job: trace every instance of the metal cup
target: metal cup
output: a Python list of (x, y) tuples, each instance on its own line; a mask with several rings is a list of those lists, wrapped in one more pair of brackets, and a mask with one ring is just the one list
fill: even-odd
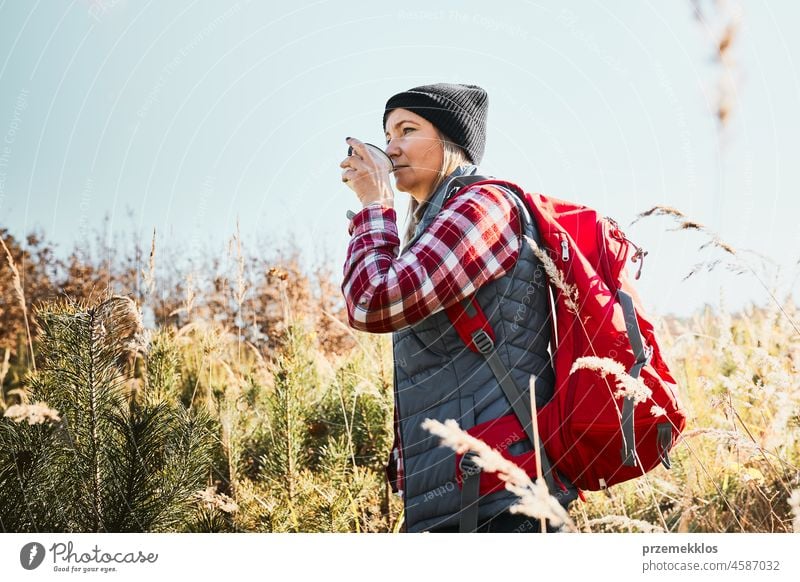
[[(364, 142), (364, 144), (373, 158), (377, 160), (384, 166), (387, 173), (390, 173), (394, 171), (394, 165), (392, 160), (385, 151), (376, 145)], [(349, 145), (348, 156), (353, 155), (353, 147)]]

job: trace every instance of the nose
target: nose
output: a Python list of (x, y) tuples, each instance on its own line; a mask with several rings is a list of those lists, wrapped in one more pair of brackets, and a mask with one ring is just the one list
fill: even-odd
[(386, 154), (391, 158), (393, 162), (401, 155), (401, 151), (397, 142), (399, 140), (391, 140), (387, 146), (385, 150)]

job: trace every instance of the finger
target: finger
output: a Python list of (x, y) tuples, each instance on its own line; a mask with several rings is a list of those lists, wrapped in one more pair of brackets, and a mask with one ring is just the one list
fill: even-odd
[(364, 143), (360, 141), (355, 138), (350, 137), (346, 141), (353, 149), (356, 154), (363, 159), (367, 159), (369, 156), (368, 152)]
[(359, 165), (363, 163), (363, 159), (356, 155), (345, 158), (340, 164), (340, 168), (354, 168)]
[(347, 170), (357, 171), (364, 168), (364, 162), (359, 158), (354, 158), (354, 157), (346, 160), (340, 164), (340, 168)]

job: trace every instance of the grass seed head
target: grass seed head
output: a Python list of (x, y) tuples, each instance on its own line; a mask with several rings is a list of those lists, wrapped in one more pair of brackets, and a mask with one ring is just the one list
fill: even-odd
[(5, 411), (4, 416), (18, 423), (26, 421), (31, 425), (50, 423), (57, 423), (61, 421), (58, 410), (52, 409), (44, 402), (39, 401), (33, 404), (16, 404), (11, 406)]

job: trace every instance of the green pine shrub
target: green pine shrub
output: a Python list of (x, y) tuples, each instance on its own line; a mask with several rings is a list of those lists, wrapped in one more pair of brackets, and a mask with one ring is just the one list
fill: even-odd
[[(38, 311), (37, 320), (41, 329), (38, 351), (43, 363), (28, 379), (27, 398), (29, 402), (43, 402), (58, 412), (58, 419), (33, 424), (6, 417), (0, 418), (0, 530), (12, 531), (128, 532), (181, 530), (197, 510), (193, 495), (203, 488), (210, 461), (211, 437), (209, 416), (160, 397), (174, 378), (174, 361), (167, 343), (157, 344), (157, 350), (148, 355), (138, 310), (130, 298), (114, 296), (94, 306), (63, 301), (45, 303)], [(141, 380), (131, 376), (137, 359), (142, 356), (148, 360), (145, 394), (141, 394)], [(21, 409), (35, 405), (23, 403)]]

